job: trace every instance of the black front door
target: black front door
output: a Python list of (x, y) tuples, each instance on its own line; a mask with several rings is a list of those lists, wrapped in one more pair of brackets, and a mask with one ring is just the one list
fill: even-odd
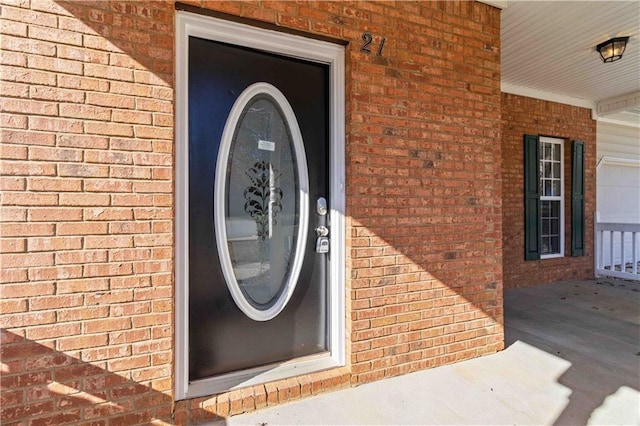
[(193, 381), (327, 351), (327, 255), (316, 251), (318, 243), (315, 228), (328, 223), (317, 203), (323, 198), (329, 201), (328, 168), (328, 87), (329, 66), (194, 37), (190, 37), (188, 70), (189, 154), (189, 380)]

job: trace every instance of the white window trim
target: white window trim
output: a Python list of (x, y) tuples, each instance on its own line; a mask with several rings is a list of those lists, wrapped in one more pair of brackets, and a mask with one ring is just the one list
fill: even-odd
[[(560, 145), (560, 153), (561, 157), (560, 161), (561, 187), (561, 196), (540, 196), (540, 201), (560, 201), (560, 227), (559, 231), (560, 237), (560, 253), (546, 254), (541, 254), (540, 258), (545, 259), (560, 258), (565, 257), (565, 232), (566, 228), (565, 223), (565, 176), (564, 153), (564, 139), (545, 137), (540, 137), (540, 143), (550, 143)], [(540, 178), (542, 181), (542, 176)]]
[[(191, 13), (178, 11), (176, 15), (176, 158), (175, 293), (175, 400), (215, 394), (227, 390), (304, 374), (345, 365), (346, 359), (345, 290), (345, 170), (344, 117), (345, 113), (344, 48), (338, 45)], [(190, 36), (219, 41), (330, 65), (330, 147), (329, 166), (331, 207), (329, 213), (332, 237), (330, 243), (328, 313), (328, 352), (287, 362), (212, 378), (189, 382), (188, 365), (188, 304), (188, 228), (188, 40)]]

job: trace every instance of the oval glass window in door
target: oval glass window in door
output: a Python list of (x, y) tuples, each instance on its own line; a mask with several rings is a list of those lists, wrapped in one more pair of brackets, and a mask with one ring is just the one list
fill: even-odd
[(273, 318), (283, 310), (294, 291), (302, 266), (308, 230), (308, 173), (303, 142), (295, 115), (285, 96), (273, 85), (266, 83), (255, 83), (244, 90), (234, 103), (224, 128), (217, 160), (214, 193), (214, 217), (217, 247), (224, 277), (236, 305), (249, 317), (257, 321), (265, 321)]

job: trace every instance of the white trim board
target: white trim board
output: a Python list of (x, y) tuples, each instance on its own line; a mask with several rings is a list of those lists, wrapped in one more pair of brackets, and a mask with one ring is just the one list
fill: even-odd
[(596, 112), (599, 117), (602, 117), (631, 109), (640, 107), (640, 91), (613, 98), (598, 101), (596, 105)]
[(623, 166), (640, 167), (640, 159), (631, 159), (611, 157), (604, 156), (597, 162), (596, 171), (603, 165), (616, 165)]
[(509, 4), (509, 0), (479, 0), (480, 3), (484, 3), (491, 6), (495, 7), (499, 9), (503, 9), (507, 8)]
[(615, 119), (604, 117), (596, 117), (597, 121), (600, 123), (604, 123), (633, 128), (640, 129), (640, 122), (636, 123), (634, 122)]
[(593, 110), (595, 106), (593, 102), (587, 99), (578, 98), (544, 91), (523, 86), (520, 86), (504, 82), (501, 82), (501, 92), (537, 99), (554, 102), (580, 107), (587, 108)]
[[(334, 44), (182, 11), (176, 11), (176, 231), (175, 314), (175, 399), (179, 400), (218, 393), (222, 391), (345, 365), (346, 359), (345, 286), (345, 131), (344, 118), (345, 112), (344, 47)], [(329, 352), (312, 357), (307, 357), (272, 366), (267, 366), (190, 383), (188, 379), (188, 302), (188, 138), (188, 39), (192, 36), (242, 46), (330, 65), (330, 168), (329, 172), (331, 204), (329, 214), (331, 229), (329, 272), (328, 346)]]

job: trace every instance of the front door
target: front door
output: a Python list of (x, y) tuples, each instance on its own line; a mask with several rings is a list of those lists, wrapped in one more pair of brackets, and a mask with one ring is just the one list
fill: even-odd
[(328, 351), (327, 318), (327, 242), (329, 197), (329, 66), (192, 36), (188, 40), (188, 309), (188, 361), (189, 381), (222, 376)]

